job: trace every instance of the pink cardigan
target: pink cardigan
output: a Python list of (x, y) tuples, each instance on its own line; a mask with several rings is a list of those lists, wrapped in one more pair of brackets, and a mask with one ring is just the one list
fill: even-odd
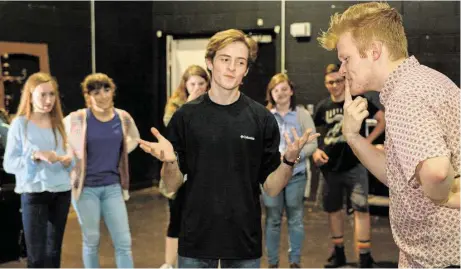
[[(86, 130), (87, 126), (86, 115), (86, 109), (81, 109), (71, 113), (65, 117), (64, 122), (65, 127), (68, 138), (68, 142), (78, 160), (74, 168), (71, 172), (72, 198), (78, 200), (84, 185), (84, 181), (86, 176)], [(123, 135), (123, 146), (119, 163), (119, 167), (121, 184), (123, 190), (126, 191), (129, 189), (129, 175), (128, 154), (136, 148), (138, 144), (137, 139), (140, 138), (139, 132), (133, 119), (128, 112), (120, 109), (114, 109), (121, 119)]]

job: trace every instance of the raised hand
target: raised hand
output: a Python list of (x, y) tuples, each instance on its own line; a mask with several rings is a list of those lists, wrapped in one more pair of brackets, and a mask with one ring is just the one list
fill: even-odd
[(314, 163), (318, 166), (321, 166), (327, 163), (329, 159), (328, 155), (322, 150), (321, 149), (317, 149), (312, 156), (313, 158)]
[(320, 134), (316, 133), (314, 134), (310, 134), (312, 133), (312, 129), (310, 128), (306, 130), (304, 134), (300, 137), (298, 136), (295, 128), (292, 128), (291, 131), (293, 135), (294, 140), (292, 142), (289, 136), (285, 131), (284, 136), (284, 137), (287, 144), (287, 148), (284, 156), (287, 160), (291, 162), (295, 162), (305, 144), (314, 141)]
[(206, 92), (206, 88), (198, 87), (192, 91), (188, 97), (186, 102), (192, 101), (193, 100), (197, 98)]
[(162, 136), (156, 128), (151, 128), (151, 131), (158, 141), (159, 142), (150, 142), (140, 139), (138, 139), (140, 146), (145, 152), (150, 154), (159, 160), (163, 162), (172, 162), (176, 161), (176, 156), (174, 152), (173, 146), (171, 144), (167, 139)]
[(342, 132), (344, 136), (347, 140), (359, 134), (363, 120), (367, 118), (369, 114), (368, 109), (367, 111), (368, 106), (367, 99), (359, 96), (353, 100), (350, 91), (350, 86), (348, 81), (346, 78), (345, 83), (345, 102), (343, 107), (344, 113), (343, 123), (342, 128)]

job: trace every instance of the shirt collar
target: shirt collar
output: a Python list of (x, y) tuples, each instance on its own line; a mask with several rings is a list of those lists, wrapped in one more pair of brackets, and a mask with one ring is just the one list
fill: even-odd
[[(281, 116), (280, 113), (279, 114), (275, 107), (271, 109), (270, 112), (275, 115), (276, 114), (280, 116)], [(296, 110), (293, 110), (291, 108), (285, 116), (287, 115), (294, 114), (292, 115), (296, 114)]]
[(396, 87), (398, 83), (400, 80), (405, 78), (405, 74), (407, 73), (409, 69), (417, 68), (420, 64), (417, 59), (413, 56), (412, 56), (408, 58), (395, 69), (389, 76), (386, 80), (386, 81), (380, 93), (380, 102), (385, 106), (388, 99), (390, 95)]

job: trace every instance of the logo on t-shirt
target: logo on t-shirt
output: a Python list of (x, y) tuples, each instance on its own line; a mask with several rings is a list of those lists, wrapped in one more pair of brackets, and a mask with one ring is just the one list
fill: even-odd
[(341, 108), (334, 108), (336, 109), (331, 109), (325, 112), (325, 120), (328, 125), (329, 125), (329, 129), (324, 139), (325, 144), (327, 145), (346, 142), (345, 141), (345, 139), (341, 132), (343, 120), (343, 109)]
[(253, 137), (248, 136), (244, 135), (241, 135), (240, 138), (242, 139), (251, 140), (255, 140), (255, 138)]

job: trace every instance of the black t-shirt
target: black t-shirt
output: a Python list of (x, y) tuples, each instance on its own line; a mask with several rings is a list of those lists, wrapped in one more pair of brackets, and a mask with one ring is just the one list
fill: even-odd
[[(336, 103), (332, 101), (330, 97), (328, 97), (320, 102), (317, 106), (314, 117), (315, 126), (321, 126), (326, 128), (326, 136), (320, 137), (319, 148), (323, 150), (330, 157), (326, 164), (321, 166), (321, 170), (334, 171), (346, 171), (356, 166), (359, 162), (359, 161), (345, 140), (344, 136), (342, 134), (343, 110), (344, 101)], [(368, 99), (368, 104), (369, 118), (373, 118), (373, 117), (379, 109)], [(364, 120), (361, 127), (360, 134), (365, 137), (365, 131), (366, 125)]]
[(241, 93), (239, 99), (231, 105), (220, 105), (212, 102), (207, 93), (182, 106), (173, 116), (167, 130), (167, 138), (172, 144), (178, 155), (181, 173), (188, 175), (188, 179), (182, 187), (184, 191), (179, 242), (179, 255), (193, 258), (226, 259), (252, 259), (262, 257), (262, 243), (260, 193), (260, 184), (264, 183), (268, 175), (280, 165), (280, 154), (278, 150), (280, 139), (278, 126), (275, 118), (266, 108)]

